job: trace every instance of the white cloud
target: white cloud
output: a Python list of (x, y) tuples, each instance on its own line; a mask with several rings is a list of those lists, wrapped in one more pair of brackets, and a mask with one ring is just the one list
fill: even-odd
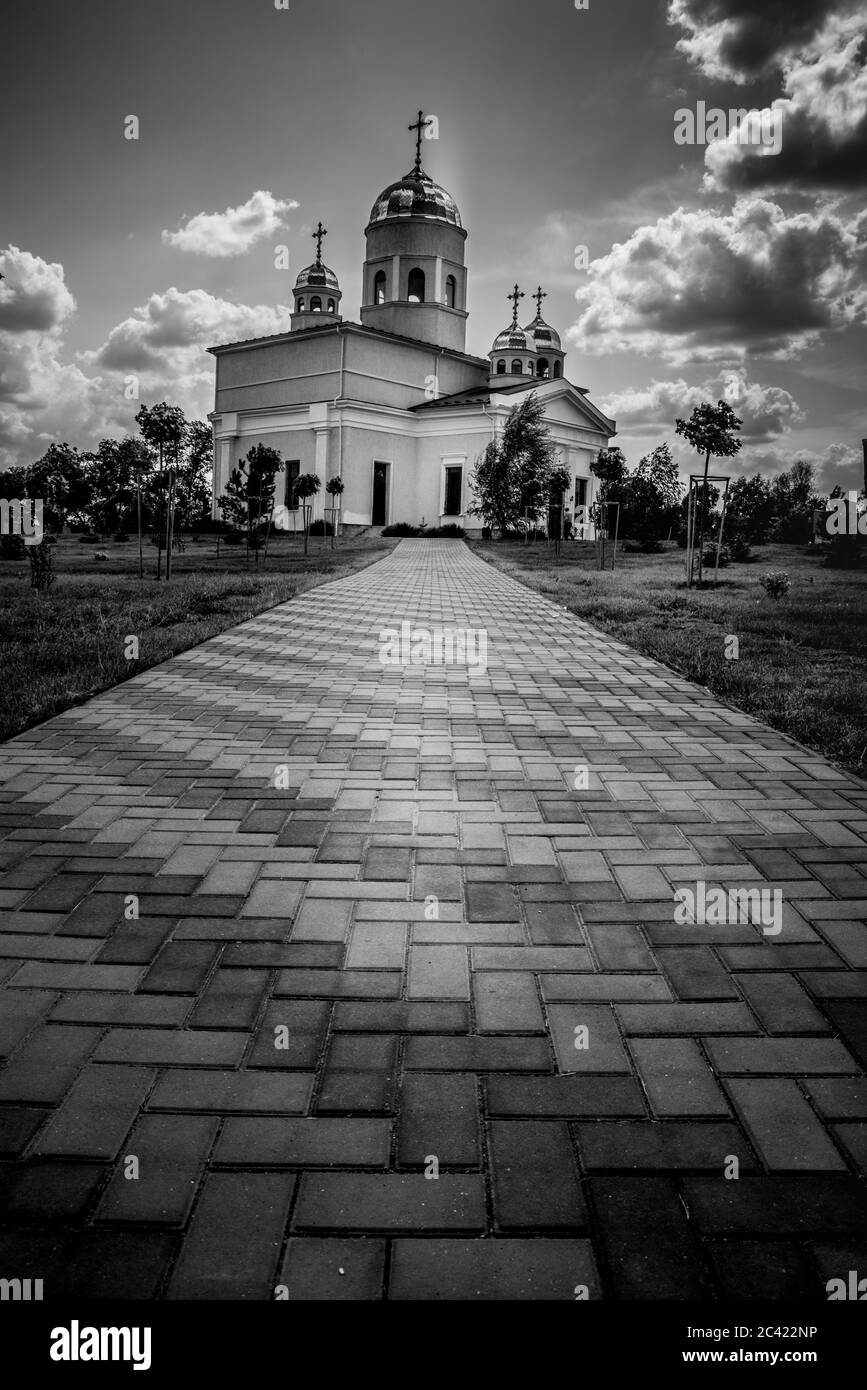
[[(63, 330), (76, 304), (65, 282), (63, 268), (11, 247), (0, 255), (0, 269), (7, 278), (0, 282), (0, 466), (35, 461), (52, 441), (64, 441), (89, 449), (102, 437), (136, 432), (134, 417), (141, 401), (168, 400), (181, 406), (190, 417), (203, 418), (213, 407), (214, 362), (205, 349), (217, 343), (271, 334), (288, 328), (290, 309), (280, 306), (250, 306), (219, 299), (201, 290), (181, 291), (174, 287), (153, 295), (113, 329), (99, 349), (79, 354), (75, 362), (64, 360)], [(131, 376), (137, 378), (139, 399), (127, 399), (124, 391)]]
[(215, 213), (201, 212), (191, 217), (176, 231), (162, 230), (162, 242), (176, 249), (210, 257), (227, 258), (243, 254), (259, 241), (272, 234), (282, 225), (287, 213), (300, 205), (295, 201), (275, 199), (268, 190), (257, 190), (244, 204)]
[(763, 443), (782, 435), (803, 422), (806, 416), (790, 393), (780, 388), (749, 381), (745, 369), (729, 369), (697, 385), (690, 385), (684, 379), (653, 382), (645, 388), (629, 388), (611, 395), (601, 402), (601, 408), (617, 422), (618, 432), (644, 434), (650, 429), (666, 426), (673, 435), (676, 417), (686, 418), (695, 406), (707, 401), (727, 400), (743, 423), (739, 437), (746, 443)]
[(576, 293), (580, 317), (567, 333), (568, 341), (586, 353), (632, 351), (655, 353), (676, 364), (695, 362), (741, 362), (748, 352), (779, 357), (793, 357), (830, 329), (867, 321), (867, 291), (864, 274), (867, 253), (858, 226), (850, 226), (829, 207), (790, 214), (768, 200), (743, 197), (727, 215), (715, 209), (688, 211), (681, 208), (653, 224), (638, 228), (625, 243), (616, 243), (608, 254), (591, 263), (586, 282)]

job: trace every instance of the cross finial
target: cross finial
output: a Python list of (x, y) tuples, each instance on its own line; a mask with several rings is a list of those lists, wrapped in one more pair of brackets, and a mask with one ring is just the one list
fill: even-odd
[(312, 233), (313, 239), (317, 241), (317, 251), (316, 266), (321, 268), (322, 262), (321, 256), (322, 252), (322, 240), (328, 234), (326, 229), (324, 229), (320, 219), (317, 229)]
[(416, 148), (416, 156), (413, 172), (417, 177), (421, 172), (421, 151), (422, 133), (427, 127), (432, 125), (433, 121), (429, 119), (425, 121), (423, 111), (419, 109), (417, 122), (409, 125), (408, 129), (417, 131)]
[(547, 293), (542, 290), (540, 285), (533, 297), (536, 301), (537, 305), (537, 318), (541, 320), (541, 302), (543, 298), (547, 297)]
[(509, 293), (506, 297), (513, 302), (513, 317), (512, 328), (518, 328), (518, 316), (519, 300), (525, 296), (524, 292), (520, 291), (517, 282), (513, 291)]

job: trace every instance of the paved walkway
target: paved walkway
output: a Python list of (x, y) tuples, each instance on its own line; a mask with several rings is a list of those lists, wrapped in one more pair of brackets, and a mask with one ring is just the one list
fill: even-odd
[[(825, 1297), (825, 1280), (867, 1268), (865, 1005), (867, 954), (867, 791), (863, 785), (486, 566), (458, 542), (405, 542), (386, 560), (250, 621), (13, 741), (2, 750), (0, 838), (0, 1191), (5, 1208), (0, 1277), (43, 1277), (47, 1296), (226, 1298), (419, 1298), (640, 1297)], [(403, 622), (487, 630), (487, 668), (382, 664), (378, 634)], [(748, 922), (706, 926), (675, 921), (675, 887), (780, 889), (783, 929), (775, 936)]]

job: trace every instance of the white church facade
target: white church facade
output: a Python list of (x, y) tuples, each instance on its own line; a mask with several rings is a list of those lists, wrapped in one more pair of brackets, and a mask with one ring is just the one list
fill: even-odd
[(258, 442), (278, 450), (285, 463), (277, 501), (296, 511), (293, 481), (302, 473), (317, 473), (323, 482), (312, 512), (316, 519), (331, 502), (324, 485), (338, 474), (342, 478), (341, 519), (346, 528), (378, 527), (398, 522), (459, 525), (477, 533), (482, 522), (471, 514), (473, 469), (488, 443), (502, 431), (509, 411), (529, 389), (538, 391), (559, 459), (573, 477), (568, 509), (593, 501), (591, 462), (615, 432), (615, 424), (590, 403), (586, 390), (567, 381), (560, 336), (541, 316), (542, 289), (538, 290), (536, 317), (522, 329), (518, 321), (519, 289), (514, 287), (512, 322), (497, 337), (486, 359), (466, 352), (467, 303), (466, 233), (455, 201), (424, 172), (421, 161), (422, 117), (419, 113), (414, 169), (376, 198), (367, 227), (360, 323), (345, 321), (340, 314), (342, 293), (335, 275), (322, 261), (322, 225), (316, 230), (317, 260), (299, 274), (294, 289), (294, 309), (285, 333), (209, 348), (216, 360), (214, 511), (232, 470)]

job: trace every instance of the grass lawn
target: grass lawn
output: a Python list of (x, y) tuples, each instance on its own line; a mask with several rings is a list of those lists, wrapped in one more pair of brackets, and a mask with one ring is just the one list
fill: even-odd
[[(215, 539), (185, 542), (185, 551), (174, 553), (172, 583), (155, 582), (156, 550), (147, 543), (144, 550), (145, 580), (139, 580), (137, 542), (80, 545), (75, 537), (63, 537), (54, 548), (55, 583), (46, 595), (31, 590), (28, 561), (0, 561), (0, 652), (2, 656), (0, 739), (7, 739), (61, 711), (314, 586), (347, 575), (384, 556), (397, 542), (376, 535), (342, 540), (332, 550), (328, 539), (311, 537), (306, 559), (301, 538), (282, 536), (271, 541), (266, 565), (258, 573), (245, 567), (244, 548), (222, 548), (218, 560)], [(124, 655), (125, 639), (132, 634), (139, 639), (139, 660), (129, 662)], [(107, 561), (94, 560), (95, 550), (109, 555)]]
[[(565, 543), (559, 560), (544, 542), (526, 546), (519, 542), (470, 543), (476, 554), (603, 630), (713, 692), (729, 704), (746, 711), (849, 770), (867, 777), (867, 572), (823, 569), (822, 555), (797, 546), (772, 545), (755, 548), (756, 559), (721, 570), (717, 589), (686, 589), (682, 551), (673, 546), (657, 556), (628, 555), (619, 550), (616, 572), (596, 572), (593, 543)], [(788, 595), (778, 603), (767, 597), (759, 582), (764, 572), (785, 569), (792, 579)], [(728, 634), (739, 637), (739, 659), (727, 660), (723, 651)]]

